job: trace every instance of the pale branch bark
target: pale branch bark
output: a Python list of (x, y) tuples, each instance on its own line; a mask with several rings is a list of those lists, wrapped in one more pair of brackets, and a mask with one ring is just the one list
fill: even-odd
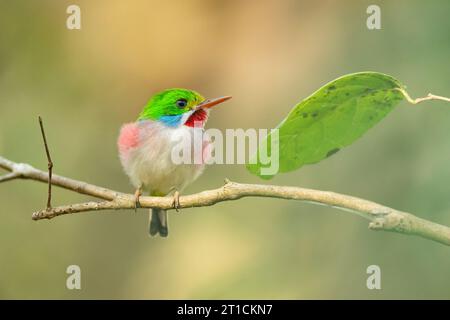
[[(190, 195), (180, 196), (179, 201), (180, 208), (211, 206), (219, 202), (235, 200), (245, 197), (264, 197), (295, 200), (328, 206), (355, 213), (371, 221), (368, 227), (373, 230), (381, 230), (419, 236), (428, 239), (450, 246), (450, 228), (380, 204), (371, 201), (332, 192), (296, 187), (237, 183), (226, 180), (225, 185), (219, 188)], [(51, 184), (76, 192), (98, 198), (102, 200), (98, 202), (93, 201), (50, 208), (34, 212), (31, 217), (35, 220), (50, 219), (62, 215), (81, 212), (104, 210), (135, 209), (135, 198), (133, 194), (127, 194), (57, 175), (53, 175)], [(15, 163), (0, 156), (0, 167), (11, 172), (0, 178), (0, 182), (15, 179), (29, 179), (48, 183), (48, 173), (37, 169), (28, 164)], [(141, 208), (150, 208), (173, 209), (173, 199), (168, 197), (154, 197), (142, 196), (139, 201)]]
[(2, 176), (0, 176), (0, 183), (3, 182), (4, 182), (15, 179), (19, 177), (19, 174), (15, 172), (11, 172), (11, 173), (6, 174)]

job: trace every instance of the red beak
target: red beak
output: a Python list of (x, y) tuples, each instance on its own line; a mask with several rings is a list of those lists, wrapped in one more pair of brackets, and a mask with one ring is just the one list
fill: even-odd
[(200, 108), (205, 108), (207, 109), (212, 107), (216, 105), (224, 102), (232, 98), (231, 96), (223, 96), (225, 97), (221, 97), (213, 99), (209, 99), (205, 100), (199, 104), (197, 105), (197, 109)]

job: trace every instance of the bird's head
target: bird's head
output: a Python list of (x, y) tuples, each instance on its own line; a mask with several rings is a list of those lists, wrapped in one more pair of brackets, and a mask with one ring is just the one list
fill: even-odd
[(231, 98), (230, 96), (226, 96), (214, 99), (206, 99), (198, 93), (191, 90), (175, 88), (176, 89), (168, 89), (154, 95), (149, 101), (140, 114), (138, 120), (149, 120), (160, 121), (165, 125), (171, 127), (177, 127), (183, 125), (192, 127), (195, 125), (204, 125), (207, 119), (210, 108)]

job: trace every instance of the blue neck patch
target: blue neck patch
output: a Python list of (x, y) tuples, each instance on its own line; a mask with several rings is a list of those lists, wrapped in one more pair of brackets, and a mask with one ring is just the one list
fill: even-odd
[(158, 120), (165, 124), (167, 126), (172, 127), (176, 127), (180, 125), (181, 124), (181, 120), (183, 116), (182, 114), (178, 115), (169, 115), (161, 116)]

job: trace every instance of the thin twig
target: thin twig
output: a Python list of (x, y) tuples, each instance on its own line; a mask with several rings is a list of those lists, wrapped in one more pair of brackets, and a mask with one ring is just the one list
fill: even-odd
[(411, 98), (407, 92), (407, 91), (402, 88), (400, 89), (398, 89), (404, 96), (409, 103), (414, 104), (418, 104), (425, 101), (432, 100), (438, 100), (443, 101), (450, 102), (450, 98), (445, 97), (436, 95), (430, 93), (425, 97), (417, 98), (415, 99)]
[[(242, 184), (226, 180), (225, 185), (219, 188), (179, 197), (179, 208), (185, 208), (210, 206), (220, 202), (235, 200), (245, 197), (265, 197), (295, 200), (328, 206), (354, 213), (370, 221), (369, 228), (373, 230), (393, 231), (398, 233), (418, 236), (450, 246), (450, 228), (415, 216), (411, 214), (393, 209), (371, 201), (332, 192), (295, 187), (251, 184)], [(135, 210), (135, 194), (127, 194), (61, 176), (53, 175), (52, 184), (73, 191), (98, 198), (104, 201), (90, 202), (61, 206), (34, 212), (32, 216), (33, 220), (50, 219), (62, 215), (83, 212), (103, 210), (117, 210), (122, 209)], [(13, 162), (0, 156), (0, 167), (17, 174), (17, 178), (34, 180), (42, 182), (49, 182), (48, 176), (46, 172), (36, 169), (28, 164), (22, 164)], [(169, 197), (151, 197), (145, 196), (140, 198), (140, 207), (145, 208), (152, 208), (173, 209), (173, 199)]]
[(42, 136), (44, 144), (48, 162), (48, 188), (47, 209), (51, 209), (52, 208), (51, 204), (52, 192), (52, 178), (53, 164), (49, 150), (46, 137), (42, 119), (40, 116), (38, 117)]

